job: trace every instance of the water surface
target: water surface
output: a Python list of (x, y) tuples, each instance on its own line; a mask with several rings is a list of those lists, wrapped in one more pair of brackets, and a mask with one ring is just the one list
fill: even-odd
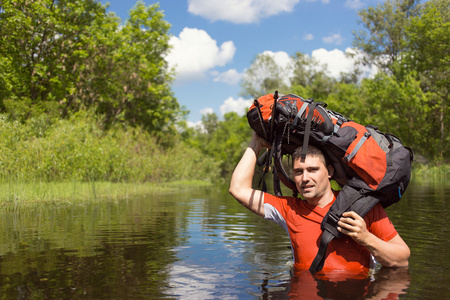
[(251, 213), (236, 203), (226, 191), (226, 187), (188, 191), (163, 196), (149, 195), (140, 198), (109, 201), (39, 205), (32, 207), (2, 207), (0, 213), (0, 297), (7, 299), (156, 299), (160, 298), (179, 299), (283, 299), (292, 296), (301, 299), (416, 299), (449, 299), (449, 238), (447, 200), (450, 193), (450, 186), (411, 184), (402, 200), (386, 211), (412, 252), (409, 269), (377, 269), (369, 276), (356, 278), (338, 272), (314, 279), (309, 273), (291, 274), (292, 257), (287, 236), (281, 228)]

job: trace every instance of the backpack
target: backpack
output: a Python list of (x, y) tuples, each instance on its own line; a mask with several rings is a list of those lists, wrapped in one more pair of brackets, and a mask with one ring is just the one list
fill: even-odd
[(273, 163), (274, 194), (281, 197), (280, 181), (294, 192), (294, 196), (298, 193), (295, 183), (284, 169), (282, 160), (284, 155), (291, 155), (300, 146), (304, 146), (300, 157), (305, 158), (309, 144), (315, 145), (324, 153), (335, 170), (332, 178), (343, 188), (321, 223), (322, 232), (319, 250), (310, 268), (311, 273), (315, 273), (322, 269), (325, 259), (326, 250), (330, 241), (341, 236), (337, 228), (337, 222), (345, 211), (354, 211), (363, 218), (378, 202), (385, 208), (399, 201), (408, 186), (411, 175), (411, 163), (413, 159), (413, 151), (408, 147), (403, 146), (399, 138), (391, 134), (380, 132), (376, 126), (364, 126), (353, 121), (339, 113), (326, 108), (326, 104), (322, 102), (316, 102), (312, 99), (305, 99), (293, 94), (279, 96), (277, 92), (255, 99), (247, 114), (249, 124), (253, 130), (272, 144), (271, 149), (258, 159), (258, 164), (264, 166), (264, 175)]

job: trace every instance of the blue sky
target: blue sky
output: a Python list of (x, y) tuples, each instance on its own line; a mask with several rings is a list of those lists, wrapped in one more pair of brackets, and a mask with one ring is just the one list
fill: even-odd
[[(240, 79), (257, 54), (266, 53), (273, 55), (280, 64), (285, 64), (294, 53), (301, 52), (315, 58), (322, 63), (328, 65), (329, 75), (337, 77), (340, 71), (350, 71), (353, 67), (354, 60), (345, 57), (344, 53), (352, 48), (353, 32), (362, 28), (358, 23), (357, 11), (370, 6), (376, 6), (381, 0), (193, 0), (162, 0), (158, 2), (165, 15), (165, 20), (171, 24), (170, 32), (173, 49), (167, 58), (169, 63), (177, 72), (176, 79), (172, 86), (179, 103), (189, 111), (188, 120), (191, 124), (197, 124), (201, 119), (202, 113), (214, 112), (221, 118), (227, 111), (235, 111), (242, 114), (251, 99), (241, 97)], [(124, 21), (128, 16), (129, 11), (137, 1), (109, 0), (110, 5), (109, 10), (115, 13)], [(157, 2), (146, 0), (144, 4), (149, 5)]]

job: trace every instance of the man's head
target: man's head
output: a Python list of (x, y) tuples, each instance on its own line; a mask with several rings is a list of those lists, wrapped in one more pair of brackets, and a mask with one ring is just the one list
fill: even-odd
[(301, 158), (302, 147), (297, 148), (292, 156), (293, 160), (293, 170), (294, 180), (301, 195), (311, 204), (315, 205), (328, 204), (332, 199), (333, 194), (331, 188), (330, 181), (329, 181), (333, 174), (334, 169), (328, 162), (324, 154), (316, 147), (312, 145), (309, 145), (305, 160)]
[[(323, 163), (327, 168), (330, 164), (327, 157), (326, 157), (320, 149), (313, 145), (308, 145), (307, 154), (307, 156), (314, 156), (319, 158)], [(294, 163), (297, 159), (301, 159), (301, 154), (303, 150), (303, 146), (299, 146), (294, 152), (292, 155), (292, 159)]]

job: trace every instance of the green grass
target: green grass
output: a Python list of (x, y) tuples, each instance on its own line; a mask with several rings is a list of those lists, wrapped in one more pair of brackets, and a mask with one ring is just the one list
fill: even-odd
[(413, 165), (412, 172), (412, 176), (411, 180), (415, 182), (423, 183), (432, 182), (442, 182), (447, 181), (450, 177), (450, 165), (444, 163), (436, 165), (428, 164), (417, 164), (419, 163)]
[(163, 194), (178, 193), (183, 190), (210, 186), (210, 184), (202, 181), (183, 181), (159, 184), (145, 183), (122, 183), (100, 182), (42, 182), (36, 181), (27, 183), (13, 182), (0, 182), (0, 206), (37, 203), (75, 203), (89, 201), (114, 200), (127, 199), (140, 196), (152, 194)]

